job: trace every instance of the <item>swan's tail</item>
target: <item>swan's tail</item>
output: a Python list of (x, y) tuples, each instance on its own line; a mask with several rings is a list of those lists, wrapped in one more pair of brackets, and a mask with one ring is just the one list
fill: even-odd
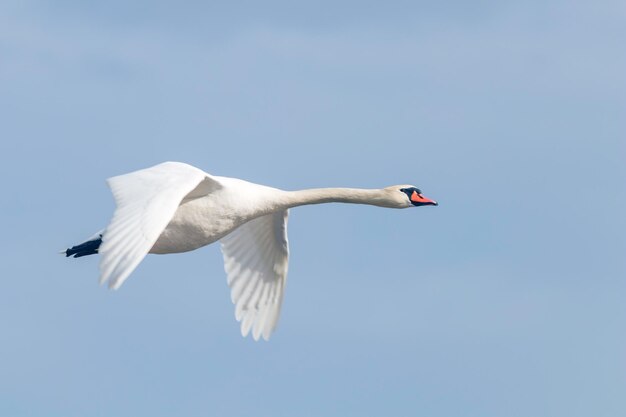
[(74, 246), (62, 252), (68, 257), (72, 257), (77, 258), (98, 253), (98, 250), (102, 242), (102, 232), (100, 232), (95, 235), (86, 241), (80, 244)]

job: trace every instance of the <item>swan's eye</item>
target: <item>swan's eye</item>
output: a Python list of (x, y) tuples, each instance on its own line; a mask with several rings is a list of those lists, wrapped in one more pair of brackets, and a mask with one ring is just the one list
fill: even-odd
[(406, 194), (410, 197), (410, 196), (414, 191), (420, 194), (422, 193), (421, 190), (415, 187), (410, 187), (412, 188), (404, 188), (400, 189), (400, 191)]

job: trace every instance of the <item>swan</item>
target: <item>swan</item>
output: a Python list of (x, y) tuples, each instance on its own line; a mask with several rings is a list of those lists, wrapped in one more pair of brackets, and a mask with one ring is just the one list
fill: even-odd
[(245, 337), (252, 331), (253, 340), (269, 339), (278, 322), (287, 276), (289, 251), (287, 233), (288, 210), (296, 206), (334, 202), (364, 204), (390, 208), (402, 208), (437, 205), (435, 201), (424, 197), (419, 189), (411, 185), (400, 185), (379, 189), (328, 188), (288, 191), (252, 183), (239, 179), (211, 175), (193, 166), (179, 162), (165, 162), (152, 167), (109, 178), (107, 182), (113, 194), (116, 206), (112, 219), (107, 227), (84, 242), (62, 252), (67, 256), (76, 258), (97, 253), (100, 257), (100, 284), (108, 283), (110, 289), (118, 289), (148, 253), (159, 254), (188, 252), (220, 240), (225, 270), (237, 321), (241, 322), (241, 334)]

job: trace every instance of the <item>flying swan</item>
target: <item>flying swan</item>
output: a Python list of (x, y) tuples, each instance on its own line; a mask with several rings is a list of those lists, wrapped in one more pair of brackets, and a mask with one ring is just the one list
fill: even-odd
[(161, 254), (187, 252), (220, 240), (232, 303), (236, 305), (235, 317), (241, 324), (241, 332), (244, 337), (251, 331), (255, 341), (262, 337), (268, 341), (278, 321), (286, 280), (289, 254), (287, 234), (288, 209), (296, 206), (334, 202), (362, 204), (391, 208), (404, 208), (438, 204), (425, 196), (413, 185), (400, 185), (379, 189), (326, 188), (295, 191), (285, 191), (233, 178), (214, 176), (190, 165), (178, 162), (165, 162), (149, 168), (110, 178), (107, 182), (114, 196), (116, 207), (110, 224), (87, 241), (63, 251), (66, 256), (80, 257), (100, 253), (100, 284), (107, 283), (111, 289), (118, 289), (148, 253)]

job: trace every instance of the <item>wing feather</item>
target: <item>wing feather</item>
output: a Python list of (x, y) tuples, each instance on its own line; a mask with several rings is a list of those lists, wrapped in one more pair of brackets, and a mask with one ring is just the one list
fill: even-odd
[(175, 162), (166, 162), (149, 168), (110, 178), (107, 181), (116, 202), (116, 208), (113, 217), (102, 238), (103, 242), (99, 250), (101, 256), (100, 267), (100, 283), (108, 282), (110, 288), (118, 289), (149, 251), (172, 218), (182, 200), (200, 197), (221, 188), (221, 184), (214, 178), (202, 171), (187, 164)]
[(253, 339), (258, 340), (261, 336), (268, 341), (278, 321), (287, 274), (289, 253), (286, 227), (288, 212), (283, 211), (254, 219), (239, 227), (221, 240), (221, 244), (228, 284), (231, 289), (231, 299), (235, 306), (235, 317), (241, 324), (241, 334), (246, 337), (252, 330)]

